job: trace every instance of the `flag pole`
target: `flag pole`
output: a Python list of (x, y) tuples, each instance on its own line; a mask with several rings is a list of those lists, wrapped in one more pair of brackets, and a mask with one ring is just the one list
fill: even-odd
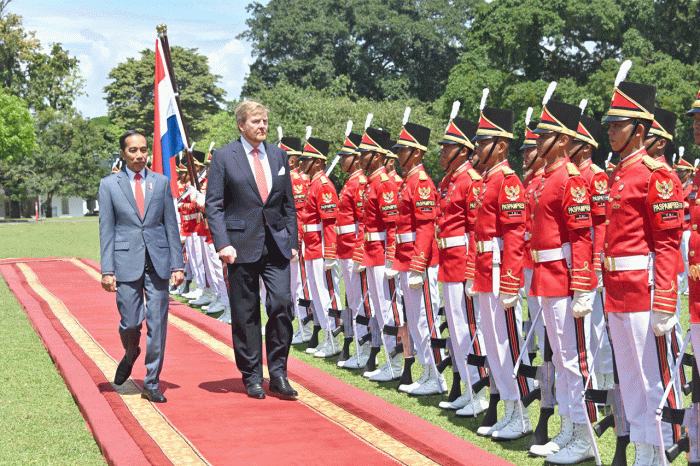
[(191, 148), (189, 136), (185, 122), (180, 99), (179, 90), (176, 83), (169, 45), (167, 35), (167, 25), (164, 24), (157, 26), (158, 37), (160, 41), (166, 64), (174, 92), (181, 121), (186, 140), (185, 143), (185, 152), (187, 161), (188, 171), (193, 184), (198, 191), (201, 191), (199, 180), (195, 170), (194, 160)]

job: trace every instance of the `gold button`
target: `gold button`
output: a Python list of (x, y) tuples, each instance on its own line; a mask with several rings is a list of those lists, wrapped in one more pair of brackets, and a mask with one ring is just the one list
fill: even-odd
[(694, 257), (695, 253), (695, 251), (690, 251), (689, 255), (692, 257)]
[(531, 214), (531, 218), (535, 219), (534, 218), (534, 214)]
[(620, 179), (619, 175), (618, 177), (617, 175), (614, 180), (617, 181), (621, 180)]
[(608, 220), (606, 220), (605, 224), (608, 225), (609, 225), (610, 221)]
[(604, 247), (605, 245), (605, 248), (608, 248), (608, 243), (605, 243)]
[(695, 225), (692, 226), (692, 230), (695, 231), (696, 231), (698, 227), (696, 223)]

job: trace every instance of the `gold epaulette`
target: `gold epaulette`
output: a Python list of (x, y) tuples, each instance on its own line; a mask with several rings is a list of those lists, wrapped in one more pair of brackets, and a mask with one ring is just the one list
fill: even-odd
[(301, 177), (297, 172), (293, 171), (292, 173), (291, 171), (292, 177), (292, 178), (297, 179), (301, 178)]
[(642, 159), (643, 164), (647, 166), (650, 170), (654, 171), (663, 168), (664, 165), (648, 155), (644, 155)]
[(419, 174), (419, 179), (420, 181), (424, 181), (428, 179), (428, 176), (426, 172), (421, 171)]
[(576, 165), (570, 162), (566, 165), (568, 173), (571, 176), (580, 176), (581, 174)]
[(364, 175), (360, 175), (359, 178), (358, 182), (362, 185), (367, 184), (367, 179)]
[(328, 183), (328, 179), (325, 177), (321, 177), (321, 181), (320, 179), (322, 185), (324, 185)]
[(381, 173), (380, 176), (380, 178), (381, 182), (385, 182), (390, 180), (390, 179), (385, 173)]
[(473, 169), (469, 169), (468, 172), (469, 175), (473, 181), (477, 181), (482, 179), (482, 177), (472, 168)]
[(591, 164), (590, 168), (593, 173), (595, 174), (599, 173), (603, 173), (606, 172), (595, 164)]
[(516, 172), (509, 167), (503, 167), (502, 170), (503, 174), (506, 176), (514, 175), (515, 173)]

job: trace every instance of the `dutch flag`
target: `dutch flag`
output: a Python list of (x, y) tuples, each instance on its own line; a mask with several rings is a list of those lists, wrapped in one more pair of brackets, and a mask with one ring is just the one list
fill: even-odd
[(171, 181), (171, 191), (176, 199), (178, 194), (177, 176), (170, 176), (176, 172), (176, 162), (175, 155), (185, 148), (186, 137), (182, 120), (178, 110), (177, 102), (162, 47), (161, 41), (156, 39), (155, 86), (155, 107), (153, 156), (152, 171), (166, 175)]

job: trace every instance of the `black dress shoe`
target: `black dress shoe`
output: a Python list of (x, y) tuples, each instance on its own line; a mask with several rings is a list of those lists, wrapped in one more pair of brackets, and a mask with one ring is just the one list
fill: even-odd
[(140, 348), (137, 348), (137, 352), (136, 356), (132, 362), (129, 362), (125, 353), (125, 355), (119, 364), (115, 374), (114, 383), (117, 385), (122, 385), (130, 377), (134, 363), (140, 354)]
[(294, 397), (298, 396), (298, 392), (292, 388), (288, 381), (287, 377), (271, 377), (269, 387), (271, 392), (276, 393), (282, 396), (289, 397)]
[(261, 383), (253, 383), (247, 387), (247, 396), (252, 398), (261, 399), (265, 399), (265, 391)]
[(141, 397), (155, 403), (164, 403), (168, 400), (156, 389), (144, 389), (141, 395)]

